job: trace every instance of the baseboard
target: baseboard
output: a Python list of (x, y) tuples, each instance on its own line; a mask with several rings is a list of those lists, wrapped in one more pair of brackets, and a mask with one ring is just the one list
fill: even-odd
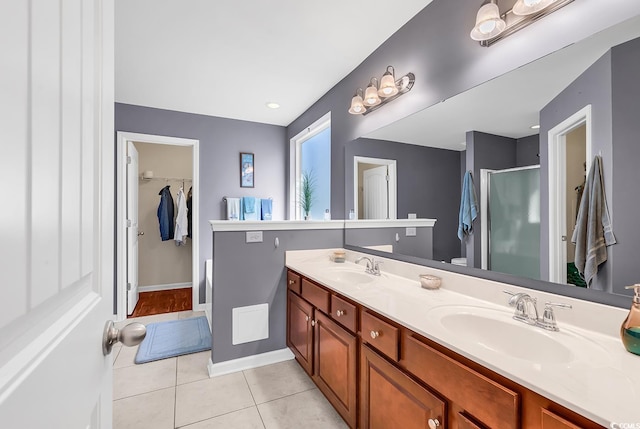
[(142, 286), (138, 286), (138, 292), (146, 292), (159, 291), (175, 289), (192, 288), (192, 283), (174, 283), (172, 284), (152, 285)]
[(264, 353), (213, 364), (210, 357), (207, 367), (208, 367), (209, 377), (214, 377), (254, 368), (281, 362), (293, 359), (295, 355), (287, 348)]

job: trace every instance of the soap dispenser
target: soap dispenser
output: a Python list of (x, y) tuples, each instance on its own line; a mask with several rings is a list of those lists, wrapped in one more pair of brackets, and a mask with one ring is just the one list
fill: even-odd
[(626, 289), (634, 289), (635, 291), (631, 308), (627, 317), (621, 327), (620, 333), (623, 344), (628, 351), (634, 354), (640, 355), (640, 284), (636, 284), (631, 286), (627, 286)]

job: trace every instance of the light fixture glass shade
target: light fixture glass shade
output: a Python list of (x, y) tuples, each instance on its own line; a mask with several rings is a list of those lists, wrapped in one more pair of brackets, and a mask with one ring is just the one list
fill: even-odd
[(375, 106), (381, 103), (381, 99), (378, 95), (378, 90), (376, 86), (373, 82), (366, 88), (365, 95), (363, 102), (365, 106), (372, 107), (370, 106)]
[(476, 24), (472, 30), (470, 36), (473, 40), (480, 41), (492, 39), (492, 38), (497, 36), (505, 30), (506, 26), (505, 21), (501, 18), (498, 6), (494, 3), (489, 3), (482, 6), (477, 13)]
[(351, 114), (363, 114), (366, 110), (365, 106), (364, 106), (362, 97), (358, 94), (357, 94), (352, 98), (350, 110), (349, 108), (348, 112)]
[(517, 0), (512, 9), (513, 14), (521, 16), (528, 15), (541, 11), (552, 4), (557, 0)]
[(381, 79), (380, 83), (380, 87), (378, 91), (378, 96), (385, 98), (390, 97), (397, 94), (399, 90), (396, 85), (393, 67), (389, 66), (384, 74)]

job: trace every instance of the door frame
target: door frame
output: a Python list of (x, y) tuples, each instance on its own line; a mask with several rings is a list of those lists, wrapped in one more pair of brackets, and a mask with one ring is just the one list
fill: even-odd
[(388, 189), (389, 220), (393, 220), (397, 219), (397, 161), (388, 159), (375, 158), (360, 156), (354, 156), (354, 168), (353, 172), (354, 178), (353, 182), (354, 184), (354, 200), (353, 204), (354, 208), (355, 219), (358, 219), (358, 196), (360, 184), (358, 174), (358, 164), (362, 163), (383, 166), (388, 166), (388, 172), (389, 176)]
[(561, 239), (564, 233), (568, 241), (570, 239), (566, 223), (566, 176), (565, 172), (566, 160), (566, 135), (582, 125), (586, 125), (586, 171), (590, 171), (592, 156), (592, 106), (589, 104), (548, 131), (548, 179), (549, 213), (548, 219), (549, 241), (549, 277), (548, 281), (557, 283), (566, 284), (566, 265), (567, 257), (566, 242)]
[(127, 303), (126, 278), (127, 274), (126, 229), (126, 193), (127, 187), (126, 174), (127, 158), (126, 151), (127, 141), (135, 142), (181, 146), (192, 146), (192, 154), (193, 174), (192, 183), (193, 189), (192, 224), (192, 307), (194, 311), (205, 307), (199, 303), (199, 285), (200, 281), (199, 258), (199, 189), (199, 140), (183, 138), (117, 131), (116, 159), (116, 281), (114, 286), (117, 291), (117, 307), (116, 320), (123, 320), (127, 318)]

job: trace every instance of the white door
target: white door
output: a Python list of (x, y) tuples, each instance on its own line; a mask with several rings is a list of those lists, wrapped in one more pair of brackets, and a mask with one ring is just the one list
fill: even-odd
[(138, 153), (133, 143), (129, 140), (127, 143), (127, 241), (127, 309), (128, 315), (132, 314), (138, 301), (139, 296), (138, 289), (138, 231), (139, 233), (138, 223)]
[(0, 225), (3, 241), (0, 253), (0, 282), (3, 298), (0, 314), (0, 427), (5, 428), (111, 428), (111, 398), (112, 356), (103, 356), (101, 342), (105, 322), (113, 316), (113, 6), (113, 0), (3, 0), (0, 4), (0, 46), (3, 54), (0, 60), (0, 115), (2, 122), (0, 129), (0, 178), (4, 186), (4, 206), (0, 213)]
[(364, 219), (389, 219), (388, 207), (389, 205), (388, 184), (388, 167), (385, 165), (363, 171), (363, 197)]

